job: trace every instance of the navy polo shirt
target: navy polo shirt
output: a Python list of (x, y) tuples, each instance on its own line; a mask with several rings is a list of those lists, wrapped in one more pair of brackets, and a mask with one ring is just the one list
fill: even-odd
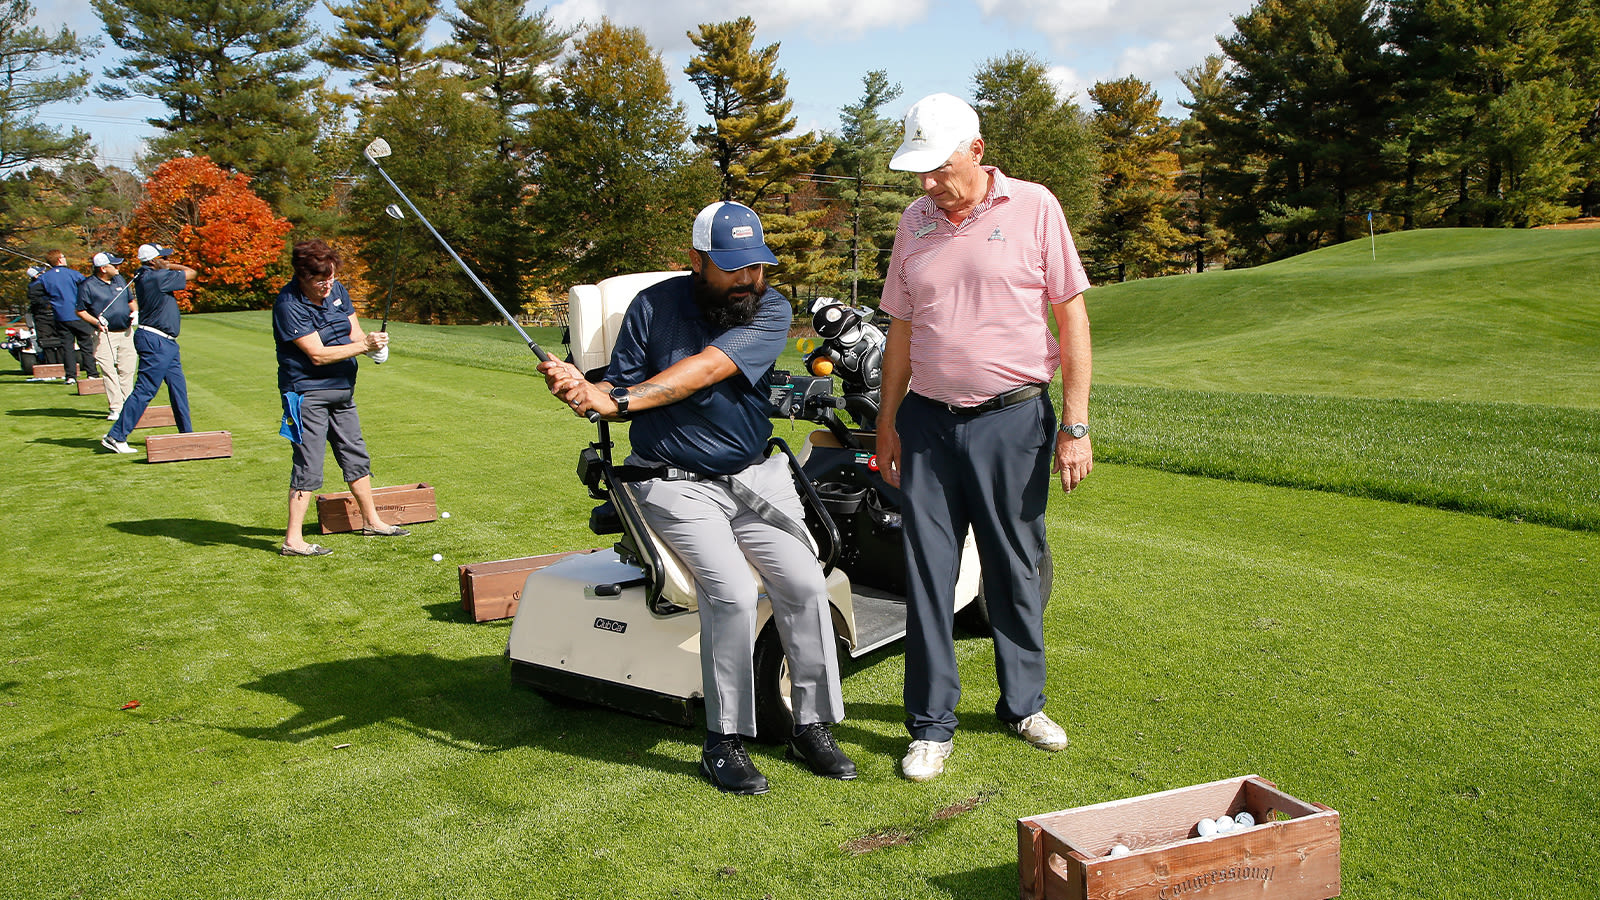
[(763, 295), (754, 322), (712, 335), (694, 300), (692, 276), (687, 274), (657, 283), (639, 293), (626, 312), (605, 379), (617, 387), (639, 385), (674, 364), (715, 345), (739, 367), (736, 374), (681, 401), (634, 414), (628, 437), (633, 453), (645, 460), (707, 474), (731, 474), (742, 470), (761, 457), (771, 432), (767, 378), (786, 342), (793, 311), (788, 300), (771, 288)]
[(95, 318), (105, 317), (107, 328), (113, 331), (125, 331), (131, 324), (130, 290), (126, 290), (126, 280), (119, 274), (108, 283), (97, 277), (87, 278), (79, 288), (77, 309), (88, 312)]
[(291, 281), (281, 289), (273, 307), (273, 325), (277, 348), (279, 391), (303, 393), (314, 390), (345, 390), (354, 388), (358, 366), (355, 357), (320, 366), (313, 363), (307, 354), (293, 342), (314, 332), (319, 334), (322, 344), (327, 347), (351, 344), (351, 327), (349, 319), (354, 312), (349, 294), (343, 284), (336, 282), (322, 304), (315, 304), (305, 297), (296, 281)]
[(183, 269), (157, 269), (148, 265), (143, 265), (136, 277), (135, 288), (140, 311), (140, 325), (154, 328), (174, 338), (178, 336), (181, 327), (179, 306), (172, 292), (186, 288), (187, 282)]

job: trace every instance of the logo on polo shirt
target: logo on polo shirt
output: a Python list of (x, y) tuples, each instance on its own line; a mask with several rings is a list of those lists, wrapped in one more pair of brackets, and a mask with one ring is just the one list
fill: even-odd
[(1004, 242), (1006, 239), (1002, 232), (1000, 227), (996, 226), (994, 230), (989, 237), (987, 241), (997, 241)]

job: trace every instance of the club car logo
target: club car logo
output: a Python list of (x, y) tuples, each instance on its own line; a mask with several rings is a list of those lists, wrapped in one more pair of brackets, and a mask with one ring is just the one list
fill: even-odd
[(606, 618), (600, 617), (595, 619), (593, 627), (597, 629), (619, 634), (625, 633), (627, 627), (627, 623)]

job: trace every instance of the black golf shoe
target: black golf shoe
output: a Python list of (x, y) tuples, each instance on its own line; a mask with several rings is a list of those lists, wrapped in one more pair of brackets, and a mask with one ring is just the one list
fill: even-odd
[(703, 750), (700, 769), (701, 774), (722, 792), (749, 795), (765, 794), (769, 789), (767, 779), (756, 769), (738, 735)]
[(826, 723), (813, 723), (802, 728), (799, 733), (788, 741), (786, 755), (803, 763), (814, 773), (821, 776), (842, 780), (851, 780), (857, 776), (856, 764), (841, 750)]

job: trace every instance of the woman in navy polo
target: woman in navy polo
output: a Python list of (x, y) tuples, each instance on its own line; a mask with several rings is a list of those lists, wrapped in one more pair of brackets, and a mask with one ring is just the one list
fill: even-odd
[(295, 244), (292, 253), (293, 279), (281, 289), (273, 307), (273, 321), (278, 363), (278, 387), (283, 396), (285, 419), (283, 432), (293, 443), (287, 530), (280, 554), (286, 556), (322, 556), (332, 551), (304, 540), (301, 529), (313, 493), (322, 486), (325, 449), (330, 444), (366, 525), (360, 530), (364, 535), (405, 536), (408, 530), (382, 522), (371, 492), (370, 465), (353, 396), (359, 355), (378, 352), (389, 343), (386, 332), (367, 333), (362, 330), (345, 287), (336, 280), (341, 256), (321, 239)]

